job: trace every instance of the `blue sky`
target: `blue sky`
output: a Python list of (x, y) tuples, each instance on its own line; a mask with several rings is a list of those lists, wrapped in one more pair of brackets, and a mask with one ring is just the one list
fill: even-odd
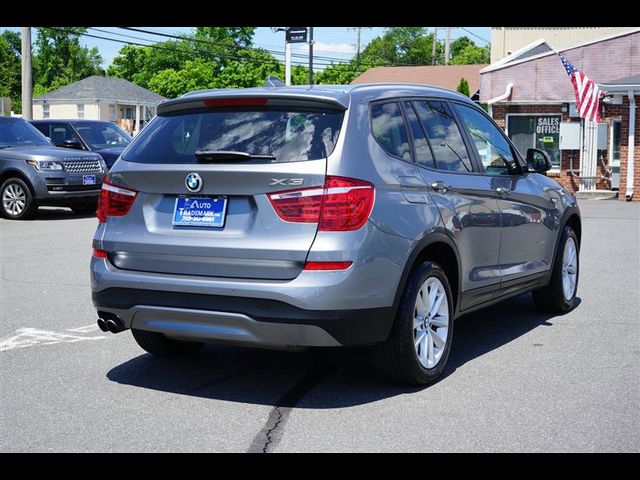
[[(355, 52), (356, 32), (345, 27), (314, 27), (314, 57), (325, 57), (334, 59), (338, 61), (351, 58)], [(96, 27), (99, 31), (92, 28), (86, 33), (98, 36), (143, 43), (166, 40), (165, 38), (138, 32), (129, 31), (114, 27)], [(283, 52), (284, 46), (284, 32), (274, 32), (268, 27), (258, 27), (254, 39), (255, 46)], [(109, 66), (123, 44), (118, 42), (87, 37), (82, 37), (81, 42), (89, 47), (97, 46), (103, 58), (103, 68)], [(467, 35), (480, 46), (486, 45), (490, 39), (490, 27), (454, 27), (451, 32), (452, 39)], [(175, 34), (183, 33), (190, 34), (196, 29), (188, 27), (156, 27), (135, 27), (156, 32)], [(384, 28), (378, 27), (361, 29), (361, 41), (363, 46), (377, 36), (383, 33)], [(307, 53), (308, 46), (302, 44), (294, 45), (294, 52)], [(443, 40), (445, 34), (444, 27), (438, 27), (438, 38)], [(321, 64), (329, 61), (318, 59), (317, 63)], [(301, 56), (293, 60), (305, 61)], [(19, 31), (19, 27), (9, 29)], [(135, 38), (129, 38), (123, 35), (128, 35)], [(0, 27), (0, 31), (8, 28)]]

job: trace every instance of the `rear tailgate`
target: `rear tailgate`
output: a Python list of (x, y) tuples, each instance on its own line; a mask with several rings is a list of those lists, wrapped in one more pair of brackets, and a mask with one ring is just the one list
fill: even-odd
[[(285, 222), (276, 213), (266, 194), (299, 188), (322, 186), (325, 180), (326, 158), (332, 151), (342, 123), (343, 112), (321, 108), (297, 110), (293, 107), (221, 108), (179, 113), (157, 118), (143, 130), (110, 173), (110, 181), (113, 185), (138, 192), (128, 214), (107, 218), (101, 246), (109, 252), (110, 259), (118, 268), (159, 273), (254, 279), (282, 280), (295, 278), (301, 271), (317, 231), (317, 223)], [(226, 203), (220, 226), (176, 225), (177, 198), (185, 198)], [(204, 151), (243, 151), (258, 156), (249, 160), (203, 161), (193, 153)], [(187, 179), (192, 173), (199, 176), (199, 191), (190, 191)]]

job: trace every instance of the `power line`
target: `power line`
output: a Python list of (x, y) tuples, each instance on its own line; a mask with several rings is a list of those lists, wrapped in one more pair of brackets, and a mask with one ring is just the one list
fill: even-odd
[(492, 43), (491, 42), (480, 36), (471, 31), (464, 27), (456, 27), (463, 30), (473, 36), (483, 41), (488, 44)]
[[(197, 37), (186, 35), (172, 35), (174, 34), (156, 32), (149, 30), (130, 27), (119, 27), (128, 30), (169, 38), (191, 41), (202, 44), (217, 46), (223, 48), (236, 50), (236, 52), (240, 50), (251, 51), (265, 51), (272, 54), (280, 55), (284, 55), (284, 52), (276, 50), (264, 49), (257, 49), (249, 47), (241, 47), (232, 45), (222, 42), (218, 42), (207, 38)], [(333, 57), (316, 56), (315, 59), (331, 61), (342, 61), (345, 59), (340, 59)], [(307, 58), (307, 54), (296, 53), (292, 53), (292, 56)]]

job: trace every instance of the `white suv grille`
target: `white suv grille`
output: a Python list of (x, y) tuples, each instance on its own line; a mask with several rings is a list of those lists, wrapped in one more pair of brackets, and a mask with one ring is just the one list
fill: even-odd
[(77, 173), (100, 172), (101, 170), (100, 160), (95, 159), (89, 160), (65, 161), (64, 166), (65, 170), (70, 173)]

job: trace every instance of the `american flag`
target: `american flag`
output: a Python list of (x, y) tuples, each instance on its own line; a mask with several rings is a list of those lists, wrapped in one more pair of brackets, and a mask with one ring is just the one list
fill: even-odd
[(600, 110), (601, 112), (601, 100), (604, 95), (599, 89), (597, 84), (578, 69), (565, 58), (561, 54), (560, 57), (573, 85), (576, 99), (577, 107), (581, 118), (597, 122), (601, 122)]

